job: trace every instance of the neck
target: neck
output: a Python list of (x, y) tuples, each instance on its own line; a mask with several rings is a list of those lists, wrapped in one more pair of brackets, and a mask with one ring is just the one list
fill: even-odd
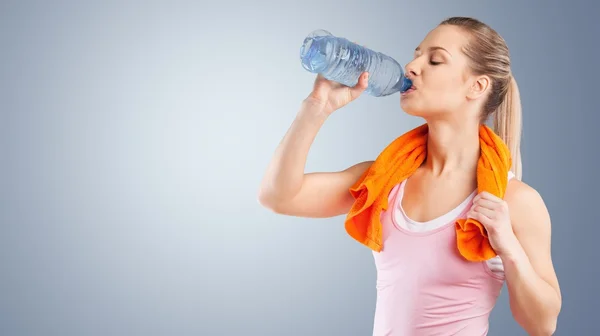
[(476, 171), (478, 161), (480, 157), (479, 128), (479, 124), (474, 123), (465, 128), (464, 120), (454, 123), (443, 121), (428, 121), (427, 157), (424, 163), (424, 167), (436, 176), (446, 176), (458, 171), (471, 173)]

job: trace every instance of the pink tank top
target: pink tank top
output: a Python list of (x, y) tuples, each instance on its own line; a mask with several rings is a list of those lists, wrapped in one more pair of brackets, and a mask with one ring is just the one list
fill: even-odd
[(410, 225), (414, 225), (402, 210), (401, 203), (405, 181), (392, 189), (389, 196), (389, 208), (380, 215), (383, 228), (383, 248), (381, 252), (373, 252), (377, 273), (376, 291), (377, 297), (373, 332), (374, 336), (460, 335), (476, 336), (488, 334), (488, 319), (503, 285), (503, 275), (492, 272), (488, 262), (467, 262), (459, 253), (456, 247), (455, 219), (465, 217), (472, 204), (473, 193), (455, 209), (435, 220), (444, 220), (444, 223), (428, 230), (409, 230)]

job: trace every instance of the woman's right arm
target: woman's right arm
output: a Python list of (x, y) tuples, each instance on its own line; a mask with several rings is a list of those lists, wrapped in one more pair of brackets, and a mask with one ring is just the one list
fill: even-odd
[(355, 87), (347, 87), (327, 80), (318, 75), (313, 92), (303, 101), (300, 109), (295, 119), (278, 146), (269, 164), (260, 186), (258, 197), (260, 204), (276, 213), (294, 216), (320, 218), (337, 216), (348, 212), (354, 201), (348, 190), (370, 165), (373, 161), (367, 161), (356, 164), (342, 171), (306, 173), (304, 171), (309, 150), (318, 132), (330, 114), (334, 111), (356, 99), (367, 87), (367, 77), (364, 73)]

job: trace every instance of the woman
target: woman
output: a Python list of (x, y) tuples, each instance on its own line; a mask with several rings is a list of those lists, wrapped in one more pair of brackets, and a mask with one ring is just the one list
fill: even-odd
[[(487, 335), (489, 315), (506, 280), (512, 314), (517, 322), (531, 335), (551, 335), (555, 332), (562, 299), (550, 252), (551, 227), (549, 214), (541, 197), (534, 189), (521, 181), (520, 142), (520, 103), (517, 85), (511, 74), (509, 52), (504, 40), (490, 27), (473, 18), (455, 17), (444, 21), (429, 33), (415, 51), (414, 58), (405, 68), (415, 87), (401, 96), (401, 108), (409, 114), (423, 118), (428, 126), (426, 156), (423, 162), (409, 177), (396, 184), (389, 194), (389, 207), (381, 213), (385, 249), (373, 253), (377, 268), (377, 301), (373, 335)], [(348, 213), (356, 200), (349, 191), (374, 161), (362, 162), (338, 172), (303, 173), (309, 149), (320, 127), (331, 114), (357, 98), (366, 89), (368, 73), (364, 73), (354, 87), (346, 87), (317, 76), (312, 92), (303, 102), (296, 118), (277, 149), (261, 184), (259, 202), (278, 214), (307, 217), (330, 217)], [(481, 152), (479, 133), (481, 125), (491, 117), (495, 122), (495, 131), (510, 150), (512, 161), (504, 198), (485, 192), (477, 193), (477, 167)], [(481, 262), (464, 261), (456, 251), (456, 237), (450, 225), (459, 218), (474, 218), (485, 227), (490, 244), (497, 256)]]

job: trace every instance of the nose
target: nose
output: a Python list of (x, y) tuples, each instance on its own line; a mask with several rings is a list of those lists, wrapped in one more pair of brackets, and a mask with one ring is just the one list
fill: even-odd
[(411, 79), (417, 76), (417, 72), (415, 68), (412, 64), (410, 64), (405, 67), (406, 71), (406, 76), (410, 79)]
[(410, 79), (412, 79), (418, 75), (418, 69), (414, 61), (409, 63), (405, 66), (406, 76)]

